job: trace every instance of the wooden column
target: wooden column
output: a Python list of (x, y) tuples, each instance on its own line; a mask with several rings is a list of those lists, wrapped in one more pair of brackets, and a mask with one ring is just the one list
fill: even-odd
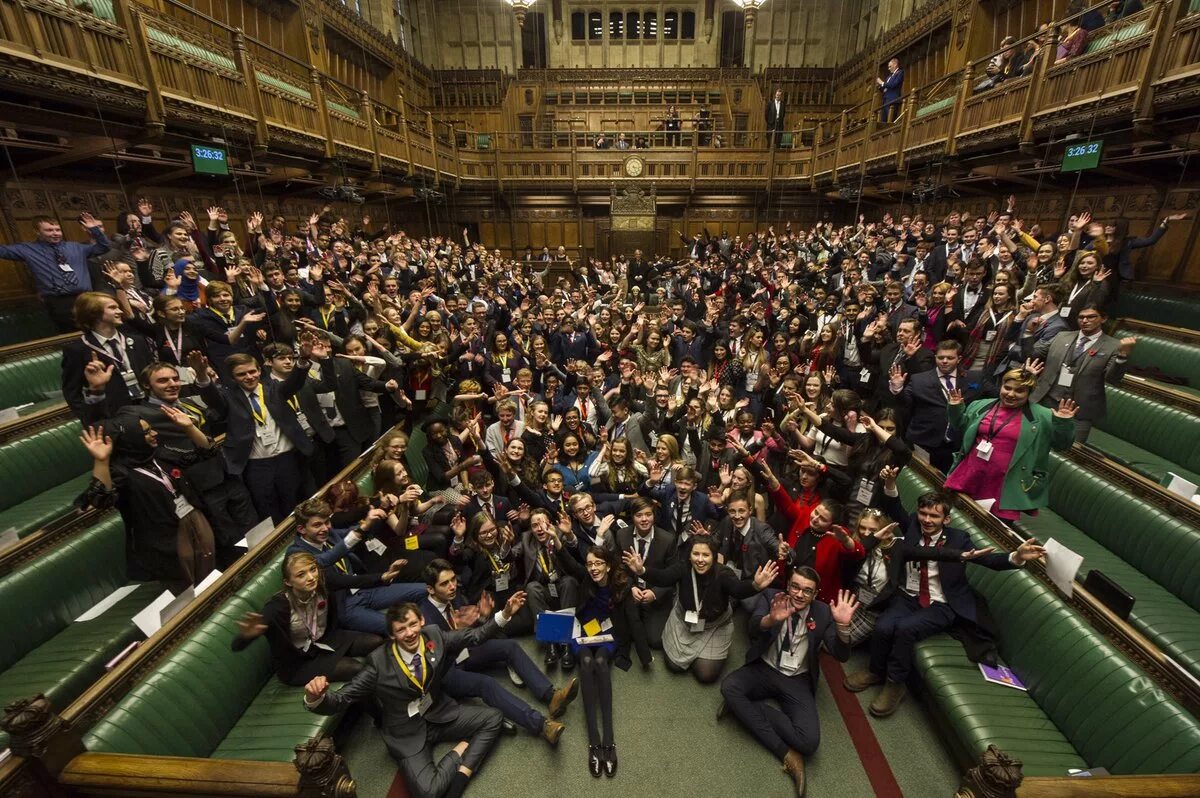
[(1176, 25), (1188, 3), (1184, 0), (1163, 0), (1156, 7), (1148, 23), (1153, 32), (1147, 66), (1140, 78), (1133, 102), (1133, 122), (1136, 129), (1147, 130), (1153, 123), (1153, 83), (1163, 72), (1169, 43), (1172, 37)]
[(902, 108), (902, 126), (897, 147), (896, 158), (896, 173), (902, 172), (904, 168), (904, 153), (909, 137), (912, 120), (916, 110), (916, 99), (915, 94), (911, 93), (905, 98)]
[(325, 157), (331, 159), (335, 156), (334, 142), (332, 137), (328, 109), (324, 93), (321, 73), (315, 68), (310, 71), (311, 92), (317, 105), (317, 115), (320, 131), (325, 141)]
[(405, 103), (403, 91), (397, 92), (400, 124), (399, 125), (405, 149), (405, 154), (408, 164), (408, 174), (411, 175), (415, 173), (413, 161), (410, 133), (408, 126), (405, 107)]
[(1058, 42), (1058, 32), (1054, 29), (1050, 29), (1047, 33), (1048, 40), (1043, 50), (1040, 54), (1039, 61), (1035, 68), (1022, 117), (1019, 134), (1020, 149), (1027, 152), (1033, 145), (1033, 117), (1040, 102), (1042, 88), (1045, 82), (1047, 72), (1053, 64)]
[(972, 67), (969, 62), (963, 69), (963, 75), (956, 101), (952, 110), (950, 127), (946, 144), (946, 154), (951, 157), (956, 151), (956, 137), (962, 120), (964, 104), (970, 95), (972, 76)]
[(432, 164), (435, 185), (440, 186), (441, 182), (440, 170), (438, 166), (437, 145), (434, 124), (431, 111), (425, 111), (426, 127), (432, 155)]
[(157, 129), (160, 134), (165, 128), (165, 108), (159, 84), (158, 71), (149, 47), (145, 26), (145, 19), (137, 8), (126, 6), (130, 41), (136, 60), (142, 67), (142, 81), (147, 91), (146, 104), (146, 127)]
[(369, 137), (372, 153), (372, 177), (378, 177), (381, 173), (381, 157), (376, 126), (376, 122), (371, 99), (366, 91), (361, 91), (360, 96), (360, 113), (368, 127)]
[(253, 144), (254, 149), (260, 154), (264, 153), (269, 143), (269, 129), (267, 125), (260, 91), (258, 85), (253, 60), (246, 48), (245, 35), (241, 29), (235, 29), (233, 33), (232, 44), (235, 62), (245, 81), (255, 119), (255, 132)]

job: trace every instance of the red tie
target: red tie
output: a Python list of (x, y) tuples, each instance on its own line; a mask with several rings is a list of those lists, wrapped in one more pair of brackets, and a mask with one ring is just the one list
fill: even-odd
[[(928, 560), (923, 560), (919, 567), (919, 582), (918, 599), (919, 605), (923, 608), (929, 607), (931, 603), (929, 585)], [(923, 536), (923, 545), (927, 546), (931, 545), (932, 539), (927, 536)]]

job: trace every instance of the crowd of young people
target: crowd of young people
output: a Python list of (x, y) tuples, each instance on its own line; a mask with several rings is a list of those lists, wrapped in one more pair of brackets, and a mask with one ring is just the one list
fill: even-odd
[[(1144, 239), (1080, 212), (1058, 236), (1023, 223), (1012, 197), (984, 216), (953, 212), (941, 219), (886, 213), (877, 222), (776, 229), (742, 237), (695, 235), (679, 259), (633, 256), (573, 263), (569, 278), (470, 241), (353, 224), (325, 208), (297, 225), (254, 213), (245, 232), (231, 230), (224, 210), (210, 207), (207, 231), (180, 213), (158, 234), (149, 202), (120, 217), (115, 244), (88, 218), (101, 265), (71, 302), (81, 337), (63, 351), (63, 386), (96, 466), (83, 503), (121, 508), (134, 574), (186, 586), (236, 557), (248, 527), (292, 514), (297, 533), (282, 566), (282, 591), (236, 629), (236, 649), (266, 636), (281, 680), (304, 687), (312, 711), (335, 712), (358, 699), (369, 705), (415, 796), (459, 795), (506, 724), (558, 744), (567, 705), (582, 694), (593, 776), (616, 776), (613, 691), (614, 669), (665, 667), (707, 685), (721, 680), (736, 636), (749, 634), (747, 661), (723, 678), (723, 708), (778, 758), (800, 794), (820, 735), (815, 702), (820, 648), (845, 661), (853, 645), (870, 648), (870, 668), (847, 677), (851, 691), (883, 685), (869, 709), (884, 718), (903, 700), (915, 641), (960, 624), (987, 640), (963, 567), (1014, 568), (1043, 553), (1033, 539), (1008, 555), (975, 548), (952, 523), (949, 495), (929, 492), (909, 515), (899, 507), (895, 478), (915, 454), (948, 473), (946, 488), (969, 494), (1006, 521), (1045, 505), (1047, 453), (1083, 439), (1104, 410), (1104, 382), (1120, 378), (1135, 340), (1104, 335), (1105, 308), (1131, 273), (1130, 251), (1155, 243), (1174, 216)], [(541, 644), (541, 668), (512, 639), (533, 634), (540, 612), (573, 608), (581, 633)], [(328, 500), (306, 498), (381, 436), (370, 495), (336, 482)], [(536, 710), (492, 677), (503, 670), (547, 708)], [(431, 746), (442, 739), (457, 745), (435, 762)], [(542, 670), (564, 673), (556, 687)]]

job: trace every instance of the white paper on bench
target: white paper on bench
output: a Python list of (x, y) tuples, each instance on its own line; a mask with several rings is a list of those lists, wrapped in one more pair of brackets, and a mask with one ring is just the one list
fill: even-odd
[(992, 509), (995, 503), (996, 499), (983, 499), (976, 501), (977, 505), (990, 514), (992, 514)]
[(133, 617), (133, 621), (146, 637), (153, 635), (162, 625), (160, 614), (161, 610), (169, 604), (175, 597), (168, 589), (154, 599), (151, 603)]
[(235, 546), (248, 549), (255, 545), (274, 529), (274, 524), (271, 518), (267, 518), (249, 530), (244, 538), (236, 543)]
[(160, 619), (160, 624), (165, 624), (185, 607), (194, 599), (196, 594), (194, 588), (190, 587), (183, 591), (162, 608), (159, 615)]
[(1165, 486), (1167, 490), (1176, 494), (1186, 499), (1191, 499), (1196, 495), (1198, 486), (1194, 483), (1168, 470), (1167, 475), (1168, 479)]
[(202, 593), (222, 576), (222, 572), (214, 569), (199, 583), (194, 588), (195, 594), (198, 595)]
[(1073, 596), (1073, 582), (1083, 562), (1083, 557), (1051, 538), (1045, 542), (1044, 546), (1046, 550), (1046, 573), (1059, 589), (1069, 598)]
[(17, 530), (15, 527), (11, 527), (0, 533), (0, 551), (16, 544), (20, 538)]
[(118, 588), (89, 609), (75, 620), (76, 623), (94, 620), (99, 617), (118, 602), (138, 588), (140, 584), (133, 584)]

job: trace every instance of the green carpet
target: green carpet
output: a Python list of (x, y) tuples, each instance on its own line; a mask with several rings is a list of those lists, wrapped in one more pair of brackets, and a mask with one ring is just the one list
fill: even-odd
[[(790, 798), (791, 782), (781, 771), (778, 763), (729, 716), (719, 724), (714, 717), (721, 700), (718, 686), (700, 686), (691, 676), (668, 673), (657, 651), (652, 671), (644, 674), (638, 665), (614, 675), (614, 724), (620, 767), (615, 779), (593, 779), (586, 768), (586, 735), (581, 698), (576, 700), (562, 719), (568, 726), (556, 751), (525, 732), (502, 738), (467, 791), (470, 796), (575, 795), (634, 795), (664, 798), (699, 796)], [(953, 794), (959, 774), (919, 702), (908, 700), (892, 718), (871, 723), (898, 782), (906, 796), (947, 796)], [(818, 690), (818, 709), (822, 724), (821, 748), (808, 762), (809, 795), (815, 798), (862, 798), (873, 791), (824, 678)], [(363, 718), (338, 743), (363, 798), (385, 798), (397, 770), (369, 719)], [(743, 661), (744, 635), (736, 637), (729, 665)], [(502, 669), (495, 674), (505, 687), (529, 701), (528, 691), (512, 686)], [(865, 665), (865, 656), (857, 653), (845, 667), (849, 670)], [(535, 657), (535, 644), (527, 639), (524, 647)]]

